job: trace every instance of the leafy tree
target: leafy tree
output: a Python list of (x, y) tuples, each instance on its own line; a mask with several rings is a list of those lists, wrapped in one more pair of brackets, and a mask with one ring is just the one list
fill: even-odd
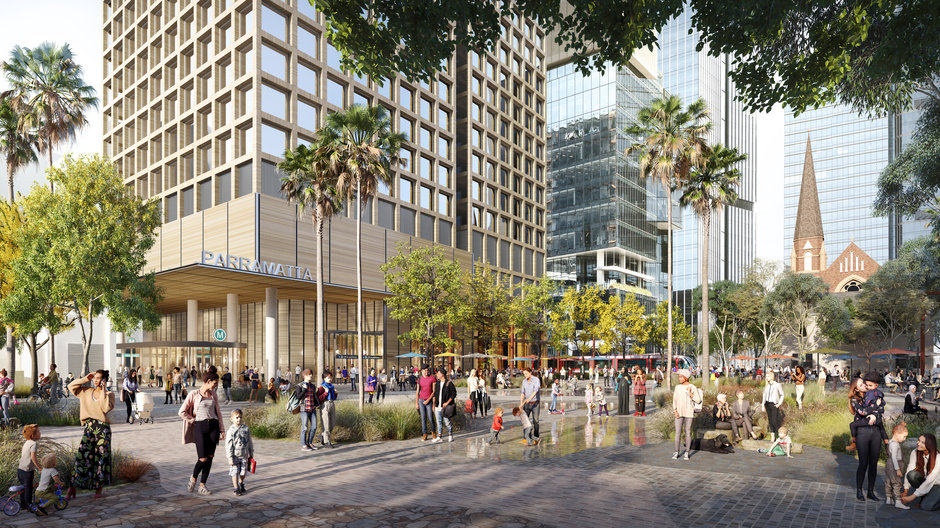
[[(0, 202), (0, 303), (2, 303), (13, 289), (15, 281), (15, 275), (12, 268), (14, 262), (20, 254), (19, 238), (23, 223), (21, 211), (13, 202)], [(9, 371), (11, 379), (15, 379), (15, 363), (16, 357), (15, 330), (12, 324), (6, 324), (5, 363)], [(2, 313), (0, 313), (0, 319), (4, 319)]]
[(40, 273), (49, 273), (47, 295), (61, 308), (75, 318), (82, 333), (83, 349), (82, 373), (89, 372), (88, 360), (93, 337), (94, 319), (106, 311), (116, 331), (128, 332), (142, 323), (144, 330), (154, 330), (161, 321), (154, 307), (160, 296), (153, 274), (141, 275), (147, 250), (154, 245), (154, 232), (160, 221), (156, 204), (144, 202), (125, 186), (109, 160), (96, 155), (77, 158), (68, 155), (60, 166), (48, 170), (50, 182), (58, 186), (55, 192), (35, 184), (22, 209), (28, 221), (20, 239), (23, 264)]
[[(667, 196), (667, 300), (669, 307), (666, 313), (668, 320), (673, 316), (672, 303), (672, 237), (673, 223), (672, 192), (681, 187), (688, 180), (692, 167), (701, 161), (706, 151), (706, 136), (712, 125), (708, 119), (709, 113), (704, 101), (700, 99), (694, 102), (686, 110), (678, 97), (671, 97), (654, 100), (649, 108), (640, 109), (637, 118), (638, 124), (625, 129), (626, 133), (640, 138), (641, 142), (633, 145), (627, 150), (628, 154), (638, 152), (641, 169), (645, 177), (658, 180)], [(673, 344), (673, 322), (669, 320), (666, 326), (667, 363), (672, 364)], [(671, 388), (671, 379), (667, 379), (667, 388)]]
[[(330, 145), (330, 169), (336, 177), (338, 193), (347, 197), (347, 202), (352, 203), (354, 195), (358, 202), (356, 210), (357, 300), (357, 370), (363, 373), (362, 296), (362, 261), (361, 234), (362, 212), (377, 191), (380, 184), (390, 185), (393, 177), (392, 167), (400, 162), (401, 146), (405, 138), (403, 134), (391, 132), (391, 125), (387, 110), (381, 106), (368, 106), (355, 105), (342, 111), (332, 112), (326, 116), (324, 126), (319, 132), (324, 143)], [(359, 383), (359, 410), (364, 406), (364, 385)]]
[(857, 321), (870, 329), (869, 333), (875, 335), (887, 348), (900, 347), (910, 347), (913, 343), (921, 322), (921, 317), (934, 311), (936, 305), (918, 288), (922, 280), (918, 269), (908, 259), (895, 259), (884, 264), (865, 284), (855, 303)]
[(447, 333), (447, 325), (457, 320), (461, 306), (461, 286), (462, 272), (459, 265), (439, 247), (411, 248), (403, 243), (398, 243), (398, 254), (381, 267), (388, 291), (393, 294), (386, 302), (391, 310), (390, 316), (396, 320), (409, 322), (411, 330), (398, 336), (402, 343), (418, 341), (424, 343), (430, 357), (437, 347), (443, 350), (453, 347), (458, 343)]
[(645, 308), (636, 298), (633, 294), (627, 294), (623, 299), (618, 295), (611, 295), (607, 303), (608, 307), (604, 310), (605, 318), (601, 326), (608, 326), (607, 320), (609, 320), (609, 339), (622, 353), (627, 354), (631, 348), (639, 352), (650, 339), (650, 330)]
[(855, 310), (851, 299), (841, 300), (833, 295), (826, 295), (819, 304), (816, 325), (822, 336), (826, 338), (829, 345), (836, 346), (850, 341), (853, 325), (852, 320), (855, 314)]
[[(549, 312), (554, 302), (554, 297), (558, 289), (557, 283), (544, 276), (535, 281), (523, 283), (520, 293), (513, 298), (512, 323), (513, 327), (529, 340), (538, 340), (547, 327), (549, 318)], [(537, 355), (541, 358), (541, 346), (539, 346)]]
[(9, 190), (9, 199), (11, 203), (15, 201), (14, 182), (14, 176), (21, 169), (39, 160), (36, 153), (37, 143), (37, 137), (31, 130), (24, 131), (21, 127), (21, 117), (13, 108), (9, 101), (0, 99), (0, 152), (6, 161)]
[(768, 297), (769, 309), (775, 311), (774, 315), (780, 323), (785, 332), (796, 341), (801, 363), (814, 338), (813, 329), (820, 304), (828, 294), (828, 287), (822, 279), (811, 274), (786, 272)]
[(771, 350), (778, 347), (783, 333), (783, 328), (780, 312), (769, 297), (783, 275), (780, 263), (756, 259), (747, 269), (744, 280), (733, 296), (733, 301), (737, 307), (739, 317), (746, 322), (748, 341), (756, 356), (768, 355)]
[(740, 182), (740, 171), (733, 166), (746, 159), (746, 155), (719, 144), (708, 150), (691, 172), (689, 179), (685, 183), (680, 203), (693, 209), (701, 221), (702, 239), (700, 259), (702, 288), (701, 286), (703, 316), (701, 321), (702, 349), (702, 373), (710, 373), (709, 325), (710, 321), (708, 280), (709, 274), (710, 228), (712, 213), (717, 213), (726, 204), (734, 203), (738, 197), (737, 188)]
[(325, 224), (343, 205), (336, 188), (336, 177), (330, 169), (329, 159), (332, 143), (321, 141), (312, 148), (300, 144), (294, 151), (285, 152), (285, 160), (278, 164), (278, 170), (288, 175), (282, 178), (281, 191), (288, 199), (303, 209), (310, 209), (316, 241), (316, 288), (317, 292), (316, 335), (316, 358), (317, 380), (322, 379), (325, 368), (325, 351), (324, 347), (325, 331), (325, 306), (323, 290), (323, 232)]
[(47, 41), (35, 48), (13, 47), (9, 60), (0, 65), (12, 89), (0, 94), (0, 98), (9, 100), (13, 109), (21, 116), (21, 131), (36, 130), (39, 151), (48, 154), (50, 168), (54, 149), (58, 144), (75, 139), (76, 132), (88, 124), (86, 112), (90, 107), (97, 108), (98, 102), (94, 88), (83, 81), (83, 68), (75, 61), (69, 44), (58, 46)]
[[(729, 365), (731, 356), (744, 336), (747, 323), (742, 317), (737, 302), (742, 301), (749, 302), (748, 296), (742, 294), (743, 286), (732, 281), (723, 280), (710, 285), (709, 290), (709, 298), (713, 301), (709, 306), (709, 315), (714, 317), (715, 323), (714, 330), (709, 332), (710, 340), (717, 346), (724, 368)], [(693, 303), (696, 310), (701, 310), (704, 314), (704, 295), (702, 295), (702, 286), (698, 286), (693, 293)], [(703, 346), (703, 355), (705, 350)]]
[[(673, 342), (680, 351), (684, 351), (694, 343), (694, 339), (691, 326), (687, 324), (677, 308), (673, 308), (673, 312), (670, 317), (668, 313), (668, 304), (665, 300), (656, 305), (656, 309), (650, 320), (649, 329), (649, 342), (663, 350), (667, 347), (669, 330), (668, 325), (671, 321)], [(667, 361), (672, 366), (672, 357), (668, 356)]]
[(940, 68), (940, 58), (935, 33), (940, 24), (940, 9), (933, 0), (789, 0), (767, 1), (675, 0), (516, 0), (511, 2), (480, 0), (376, 0), (365, 5), (358, 0), (316, 0), (316, 6), (326, 15), (328, 39), (341, 51), (343, 68), (381, 80), (402, 73), (407, 77), (428, 80), (459, 47), (481, 51), (491, 50), (503, 30), (500, 16), (534, 19), (558, 45), (572, 55), (575, 66), (584, 74), (611, 63), (625, 67), (634, 51), (654, 46), (664, 25), (687, 8), (691, 14), (692, 28), (698, 37), (698, 48), (712, 55), (736, 57), (730, 73), (740, 97), (750, 111), (768, 110), (779, 102), (799, 112), (841, 99), (863, 110), (899, 109), (909, 104), (912, 92), (927, 83)]
[(511, 287), (508, 280), (482, 262), (476, 262), (473, 270), (465, 280), (460, 320), (467, 331), (476, 333), (477, 342), (482, 348), (484, 353), (492, 352), (494, 343), (508, 334), (508, 328), (512, 319), (512, 302)]

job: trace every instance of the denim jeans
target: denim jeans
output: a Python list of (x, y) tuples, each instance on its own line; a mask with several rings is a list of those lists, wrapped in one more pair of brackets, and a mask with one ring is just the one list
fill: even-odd
[(315, 410), (310, 412), (302, 411), (300, 412), (301, 420), (301, 445), (303, 446), (312, 445), (315, 437), (315, 432), (317, 428), (317, 412)]
[(553, 394), (552, 393), (551, 405), (550, 403), (549, 411), (555, 411), (556, 409), (557, 399), (557, 395)]
[(9, 418), (8, 411), (10, 402), (10, 398), (8, 395), (0, 396), (0, 408), (2, 408), (4, 422), (9, 422)]
[(180, 384), (173, 384), (174, 397), (177, 402), (181, 401), (181, 393), (182, 385)]
[(230, 387), (223, 387), (223, 390), (226, 402), (231, 402), (231, 396)]
[(443, 407), (436, 407), (434, 411), (436, 419), (436, 430), (438, 436), (442, 436), (442, 428), (446, 425), (449, 435), (452, 435), (452, 423), (450, 418), (443, 417)]
[(537, 400), (532, 402), (524, 404), (523, 409), (530, 419), (533, 425), (533, 433), (535, 437), (539, 437), (539, 424), (540, 402), (541, 401)]
[[(940, 485), (934, 485), (926, 494), (921, 497), (920, 502), (920, 509), (927, 511), (935, 511), (940, 510)], [(921, 473), (915, 470), (912, 470), (906, 474), (906, 478), (911, 486), (911, 493), (923, 484), (926, 479)]]
[(422, 434), (425, 435), (429, 433), (429, 429), (433, 429), (432, 414), (432, 404), (425, 404), (424, 400), (419, 399), (419, 405), (418, 409), (421, 420)]

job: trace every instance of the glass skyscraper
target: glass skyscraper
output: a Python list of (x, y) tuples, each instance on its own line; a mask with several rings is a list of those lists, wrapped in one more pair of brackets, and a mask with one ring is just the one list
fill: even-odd
[(628, 156), (624, 152), (635, 140), (622, 131), (636, 122), (637, 112), (663, 93), (659, 82), (630, 69), (611, 66), (586, 76), (576, 71), (571, 63), (564, 63), (548, 71), (548, 137), (549, 171), (548, 272), (552, 278), (580, 284), (599, 283), (610, 290), (634, 293), (648, 307), (665, 298), (665, 286), (662, 280), (661, 238), (667, 212), (665, 195), (658, 183), (644, 178), (640, 171), (636, 154)]
[[(707, 54), (707, 50), (696, 51), (699, 34), (691, 25), (691, 10), (686, 10), (664, 27), (660, 36), (660, 49), (658, 63), (664, 89), (670, 94), (678, 96), (686, 106), (700, 98), (704, 100), (711, 113), (713, 127), (708, 137), (709, 145), (721, 143), (748, 155), (748, 159), (739, 165), (742, 176), (737, 203), (724, 207), (718, 215), (712, 218), (709, 246), (709, 281), (730, 280), (740, 281), (754, 257), (754, 234), (753, 205), (756, 189), (756, 133), (754, 119), (750, 113), (745, 112), (741, 103), (734, 101), (735, 90), (728, 74), (731, 58), (726, 55), (716, 57)], [(699, 219), (690, 208), (682, 208), (682, 228), (673, 232), (674, 255), (673, 284), (676, 302), (686, 316), (687, 322), (697, 319), (692, 312), (692, 291), (701, 284), (700, 265), (702, 238)]]
[[(889, 259), (889, 218), (872, 216), (872, 205), (877, 193), (876, 181), (889, 160), (889, 138), (893, 135), (889, 128), (889, 118), (870, 118), (845, 105), (830, 105), (795, 116), (789, 111), (785, 114), (784, 191), (784, 255), (789, 257), (796, 216), (807, 136), (811, 139), (825, 243), (829, 255), (838, 256), (852, 241), (881, 265)], [(830, 263), (822, 263), (823, 270)]]

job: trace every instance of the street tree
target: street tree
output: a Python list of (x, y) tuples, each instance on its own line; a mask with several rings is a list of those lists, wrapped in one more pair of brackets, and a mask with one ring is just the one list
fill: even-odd
[(159, 224), (159, 214), (155, 203), (145, 202), (126, 187), (109, 160), (96, 155), (80, 157), (67, 156), (60, 167), (51, 168), (48, 172), (49, 181), (57, 186), (55, 192), (35, 184), (22, 209), (27, 220), (21, 241), (21, 258), (32, 268), (51, 274), (46, 294), (75, 320), (82, 333), (83, 353), (82, 373), (88, 373), (95, 318), (106, 312), (115, 331), (127, 332), (141, 325), (146, 330), (154, 330), (161, 321), (155, 307), (161, 296), (152, 273), (143, 275), (146, 252), (154, 245), (156, 228)]
[[(12, 292), (15, 282), (15, 275), (13, 271), (13, 263), (20, 254), (19, 238), (23, 223), (21, 209), (11, 202), (0, 202), (0, 304)], [(8, 369), (11, 379), (15, 379), (16, 354), (15, 335), (15, 329), (13, 325), (5, 322), (6, 334), (5, 353), (6, 357), (4, 363)], [(1, 312), (0, 314), (0, 320), (4, 320)]]
[(464, 280), (463, 297), (460, 319), (465, 330), (475, 334), (482, 353), (496, 353), (495, 346), (501, 338), (507, 337), (512, 318), (512, 290), (508, 279), (504, 277), (497, 271), (489, 268), (483, 261), (475, 262), (473, 270)]
[[(558, 290), (558, 285), (546, 276), (542, 276), (538, 280), (523, 283), (518, 294), (513, 298), (512, 321), (513, 328), (524, 336), (530, 343), (541, 341), (541, 337), (548, 327), (549, 313), (554, 303), (554, 297)], [(542, 348), (539, 344), (536, 356), (541, 357), (542, 353)], [(530, 345), (529, 353), (532, 353)]]
[(700, 270), (702, 313), (701, 320), (702, 370), (707, 377), (710, 370), (710, 334), (709, 287), (709, 264), (711, 220), (713, 213), (718, 213), (725, 204), (732, 204), (737, 201), (741, 174), (735, 166), (748, 157), (733, 148), (729, 149), (719, 144), (707, 150), (695, 165), (683, 187), (680, 204), (691, 207), (701, 221)]
[(642, 353), (644, 345), (649, 341), (650, 335), (649, 321), (644, 307), (633, 294), (628, 294), (622, 298), (618, 295), (611, 295), (603, 312), (605, 319), (601, 324), (610, 328), (609, 335), (612, 344), (624, 354), (628, 353), (632, 350)]
[(828, 294), (828, 287), (822, 279), (811, 274), (786, 272), (777, 284), (774, 290), (768, 296), (769, 310), (773, 310), (775, 316), (787, 335), (791, 337), (797, 345), (800, 363), (804, 360), (805, 355), (814, 341), (814, 328), (820, 304)]
[[(694, 338), (691, 326), (687, 324), (678, 308), (674, 308), (670, 317), (667, 301), (662, 301), (656, 305), (656, 309), (650, 318), (649, 327), (650, 334), (649, 342), (660, 348), (660, 353), (667, 348), (668, 334), (670, 329), (667, 325), (671, 324), (673, 343), (678, 351), (685, 351), (694, 344)], [(670, 365), (674, 364), (670, 356), (667, 361)]]
[[(751, 297), (742, 295), (743, 285), (731, 281), (723, 280), (711, 284), (709, 288), (709, 298), (712, 302), (709, 306), (710, 317), (714, 317), (714, 328), (710, 331), (710, 341), (714, 342), (719, 352), (723, 367), (728, 367), (730, 363), (730, 358), (744, 337), (749, 321), (742, 317), (742, 311), (738, 304), (742, 300), (750, 309), (746, 314), (751, 315), (754, 307)], [(693, 293), (693, 304), (696, 310), (700, 310), (704, 313), (702, 286), (698, 286)], [(705, 350), (703, 346), (703, 355)]]
[[(344, 110), (329, 113), (325, 118), (324, 126), (319, 132), (323, 142), (330, 144), (330, 169), (336, 177), (338, 191), (354, 209), (356, 221), (357, 339), (357, 371), (363, 373), (363, 357), (362, 246), (361, 230), (363, 211), (378, 191), (380, 185), (391, 185), (393, 178), (393, 166), (400, 164), (401, 147), (406, 137), (401, 133), (392, 132), (388, 111), (382, 106), (369, 106), (355, 105)], [(364, 384), (359, 383), (359, 411), (364, 407)]]
[(285, 152), (285, 158), (278, 166), (278, 170), (287, 175), (281, 179), (281, 193), (303, 210), (309, 210), (313, 221), (313, 228), (316, 239), (316, 294), (317, 298), (316, 323), (316, 380), (322, 380), (325, 367), (325, 305), (323, 289), (323, 233), (326, 222), (342, 208), (342, 200), (336, 188), (336, 176), (330, 169), (329, 159), (333, 143), (321, 139), (313, 148), (301, 144), (293, 151)]
[(428, 356), (432, 359), (435, 350), (445, 351), (457, 344), (448, 331), (448, 326), (457, 320), (462, 306), (461, 290), (463, 274), (458, 263), (448, 256), (441, 247), (414, 248), (400, 242), (397, 247), (399, 253), (381, 267), (388, 291), (394, 295), (385, 301), (390, 309), (390, 318), (409, 323), (409, 331), (398, 336), (402, 343), (422, 342)]
[[(669, 307), (667, 311), (666, 338), (667, 361), (671, 364), (673, 352), (672, 293), (672, 242), (673, 220), (672, 193), (687, 182), (693, 166), (700, 163), (707, 151), (706, 137), (711, 127), (709, 112), (704, 101), (700, 99), (694, 102), (686, 109), (679, 97), (671, 96), (667, 98), (654, 100), (650, 106), (639, 111), (637, 118), (638, 124), (628, 127), (624, 132), (640, 140), (627, 149), (627, 154), (638, 153), (642, 175), (659, 183), (667, 199), (667, 302)], [(667, 379), (667, 388), (671, 388), (671, 379)]]

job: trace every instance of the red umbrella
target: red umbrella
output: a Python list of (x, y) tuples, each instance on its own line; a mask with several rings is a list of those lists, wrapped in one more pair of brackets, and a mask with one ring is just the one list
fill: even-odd
[(796, 358), (789, 356), (777, 354), (766, 356), (764, 357), (767, 359), (781, 359), (796, 360)]
[(895, 348), (887, 350), (878, 352), (871, 355), (874, 356), (900, 355), (917, 355), (917, 353), (911, 351)]

